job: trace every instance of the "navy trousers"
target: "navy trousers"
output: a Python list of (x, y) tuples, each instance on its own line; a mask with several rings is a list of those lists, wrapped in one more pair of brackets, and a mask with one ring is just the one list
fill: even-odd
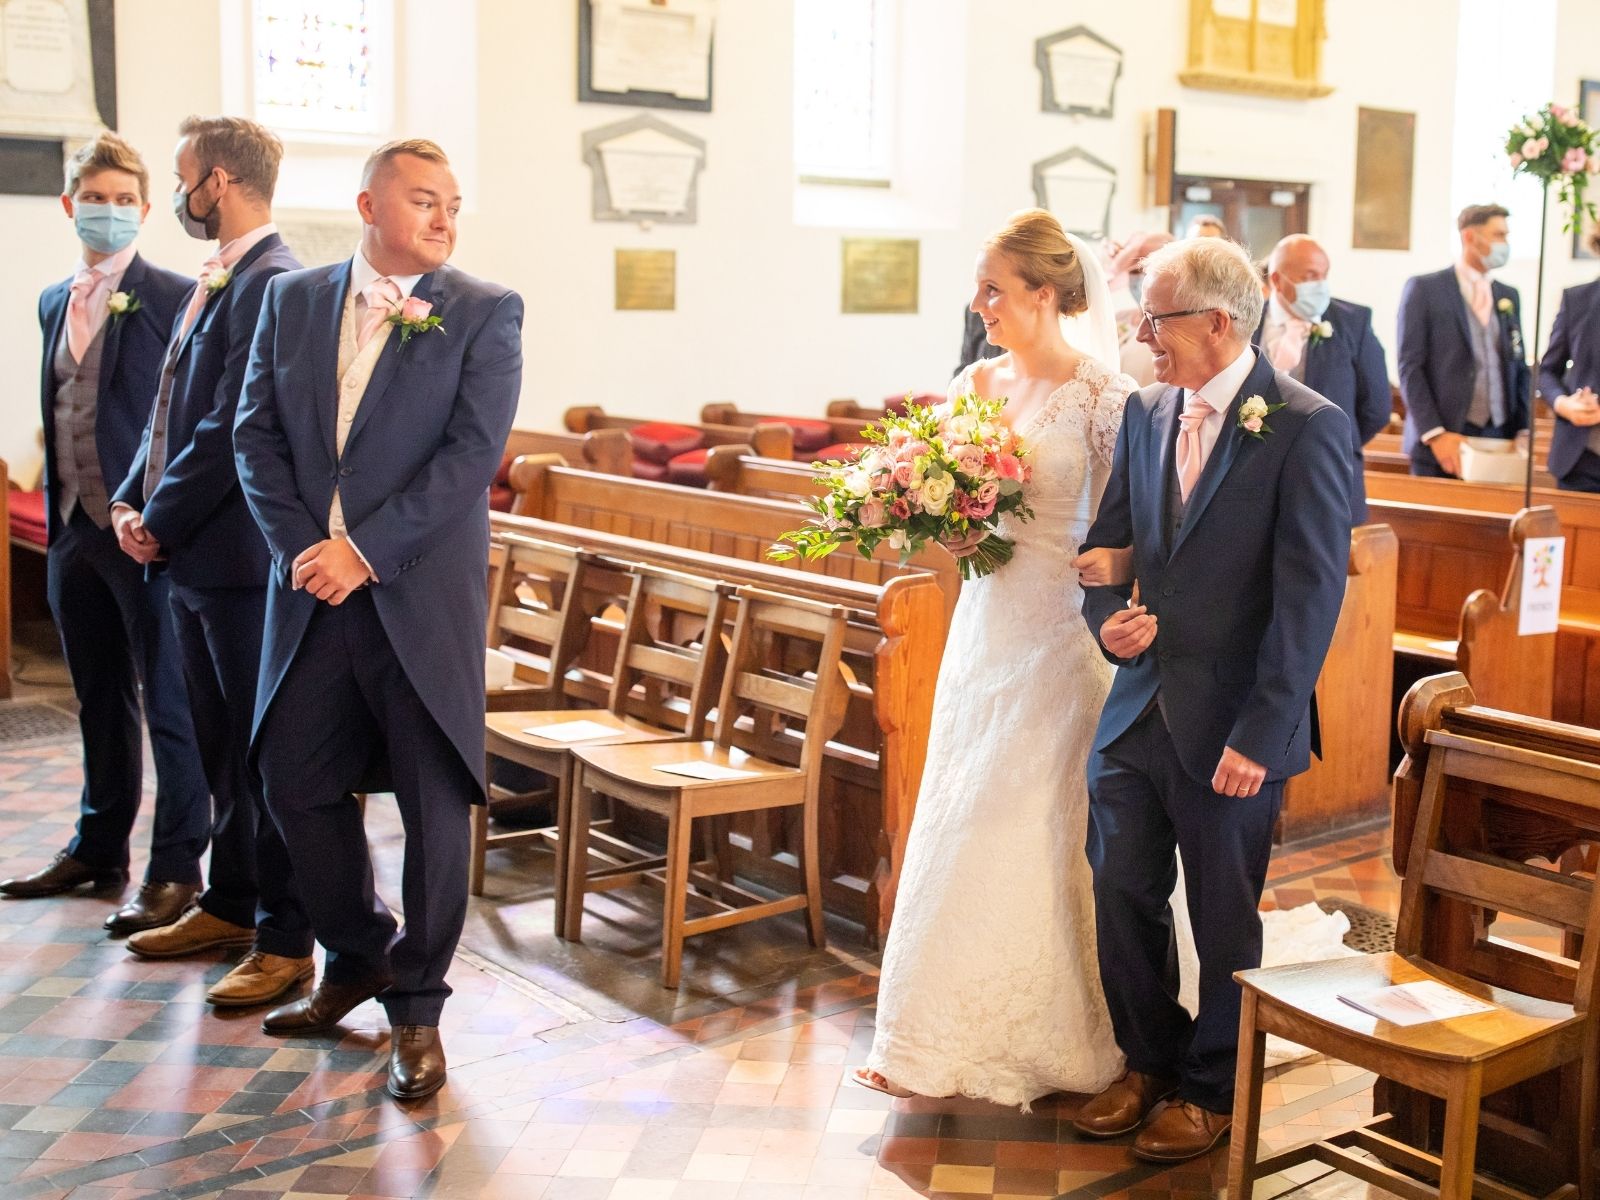
[(67, 849), (74, 859), (94, 867), (127, 867), (130, 859), (129, 839), (143, 795), (139, 689), (141, 683), (156, 775), (151, 853), (146, 881), (198, 884), (211, 824), (210, 797), (190, 716), (168, 602), (168, 582), (163, 575), (146, 581), (144, 569), (120, 550), (113, 530), (99, 529), (78, 506), (47, 549), (47, 594), (80, 710), (84, 779), (77, 830)]
[[(393, 1024), (436, 1025), (450, 989), (445, 978), (465, 921), (470, 838), (469, 812), (480, 787), (409, 681), (384, 629), (370, 591), (362, 589), (337, 607), (319, 603), (259, 730), (257, 752), (269, 806), (287, 842), (319, 942), (326, 948), (326, 979), (350, 983), (384, 976), (394, 980), (380, 998)], [(353, 792), (364, 789), (379, 762), (396, 798), (405, 833), (401, 894), (404, 923), (402, 930), (376, 893), (366, 834)]]
[(1600, 456), (1585, 448), (1570, 471), (1556, 482), (1560, 489), (1590, 492), (1600, 492)]
[[(1214, 1112), (1231, 1113), (1241, 1001), (1233, 972), (1260, 966), (1262, 931), (1258, 908), (1270, 857), (1272, 834), (1282, 801), (1283, 781), (1266, 782), (1254, 798), (1222, 797), (1184, 771), (1158, 707), (1153, 706), (1128, 731), (1090, 759), (1087, 852), (1093, 872), (1100, 974), (1116, 1037), (1132, 1070), (1179, 1080), (1178, 1097)], [(1183, 857), (1188, 907), (1200, 963), (1198, 1014), (1192, 1019), (1179, 1003), (1178, 963), (1169, 900), (1176, 878), (1175, 848)]]
[(265, 588), (200, 588), (177, 585), (172, 588), (172, 607), (195, 728), (215, 805), (209, 884), (197, 903), (212, 916), (256, 930), (255, 947), (267, 953), (290, 957), (310, 956), (312, 949), (311, 925), (298, 895), (288, 855), (274, 823), (267, 814), (260, 778), (247, 762), (264, 624)]

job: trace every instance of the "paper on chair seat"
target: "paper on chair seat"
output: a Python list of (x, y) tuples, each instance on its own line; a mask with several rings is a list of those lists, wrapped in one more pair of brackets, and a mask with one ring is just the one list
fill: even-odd
[(578, 743), (616, 736), (620, 731), (604, 724), (588, 720), (579, 720), (525, 727), (522, 732), (549, 740), (567, 743)]
[(759, 772), (741, 770), (703, 761), (687, 761), (685, 762), (655, 765), (654, 769), (687, 777), (711, 781), (721, 781), (757, 777)]
[(1397, 1025), (1407, 1026), (1494, 1010), (1495, 1006), (1436, 981), (1428, 980), (1390, 986), (1357, 993), (1338, 995), (1341, 1001), (1373, 1016)]

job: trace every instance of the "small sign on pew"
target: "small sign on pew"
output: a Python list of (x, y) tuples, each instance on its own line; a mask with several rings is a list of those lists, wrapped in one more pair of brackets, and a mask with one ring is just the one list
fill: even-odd
[(1395, 1025), (1407, 1026), (1492, 1011), (1495, 1006), (1433, 980), (1403, 983), (1356, 993), (1339, 993), (1338, 999), (1363, 1012)]
[(1565, 537), (1530, 538), (1525, 541), (1522, 550), (1522, 575), (1518, 631), (1519, 635), (1552, 634), (1558, 632), (1561, 588), (1563, 575)]
[(526, 727), (521, 732), (548, 740), (566, 743), (576, 743), (596, 740), (616, 736), (618, 730), (597, 722), (585, 720), (579, 720)]

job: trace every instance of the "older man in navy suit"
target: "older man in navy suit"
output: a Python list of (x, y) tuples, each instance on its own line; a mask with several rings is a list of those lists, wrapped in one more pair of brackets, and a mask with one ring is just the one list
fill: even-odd
[(1399, 304), (1397, 358), (1400, 388), (1406, 408), (1403, 442), (1414, 475), (1459, 477), (1462, 437), (1471, 436), (1511, 439), (1527, 424), (1531, 376), (1522, 340), (1518, 291), (1488, 277), (1509, 259), (1507, 210), (1497, 205), (1473, 205), (1463, 210), (1457, 219), (1462, 253), (1454, 266), (1408, 279)]
[(210, 833), (210, 801), (185, 695), (165, 577), (150, 578), (120, 551), (110, 518), (108, 493), (122, 480), (136, 451), (171, 324), (193, 281), (146, 262), (133, 246), (148, 211), (148, 171), (134, 148), (107, 131), (80, 148), (68, 161), (63, 206), (78, 232), (83, 258), (75, 275), (44, 290), (38, 307), (44, 343), (41, 391), (45, 454), (48, 595), (81, 714), (84, 778), (76, 837), (44, 870), (0, 883), (0, 892), (17, 897), (49, 896), (89, 882), (119, 882), (127, 878), (130, 833), (141, 802), (140, 686), (141, 681), (157, 779), (151, 857), (139, 894), (105, 922), (112, 933), (129, 933), (174, 921), (200, 888), (200, 861)]
[(1269, 256), (1269, 300), (1254, 342), (1274, 366), (1342, 408), (1351, 424), (1351, 524), (1364, 524), (1368, 517), (1364, 486), (1362, 447), (1387, 426), (1393, 409), (1384, 349), (1372, 331), (1372, 309), (1332, 297), (1328, 285), (1329, 259), (1322, 247), (1308, 235), (1293, 234), (1280, 241)]
[(215, 805), (209, 887), (177, 922), (130, 937), (129, 948), (148, 958), (178, 957), (221, 946), (253, 946), (236, 968), (206, 992), (212, 1004), (235, 1006), (269, 1003), (311, 976), (312, 937), (283, 846), (265, 808), (259, 780), (246, 758), (259, 665), (268, 569), (267, 549), (243, 499), (233, 454), (232, 428), (262, 297), (271, 277), (299, 266), (272, 224), (271, 204), (282, 147), (265, 127), (237, 117), (190, 118), (182, 122), (176, 156), (175, 216), (192, 237), (219, 241), (174, 327), (141, 448), (116, 495), (114, 520), (127, 555), (168, 575), (190, 702)]
[[(466, 913), (470, 805), (484, 800), (483, 654), (488, 538), (487, 493), (514, 416), (520, 387), (522, 302), (515, 293), (447, 266), (455, 238), (460, 189), (442, 149), (416, 139), (384, 145), (368, 159), (356, 205), (366, 228), (352, 260), (274, 280), (259, 325), (234, 438), (246, 495), (272, 550), (273, 569), (254, 745), (270, 806), (287, 840), (319, 940), (327, 949), (326, 973), (309, 997), (267, 1014), (268, 1033), (298, 1034), (332, 1027), (356, 1004), (379, 995), (393, 1027), (388, 1088), (400, 1100), (428, 1096), (445, 1081), (446, 1064), (437, 1026), (450, 989), (445, 979)], [(376, 895), (360, 809), (352, 796), (377, 768), (395, 793), (406, 833), (402, 885), (403, 931)]]
[[(1118, 671), (1098, 726), (1090, 769), (1088, 856), (1093, 870), (1101, 980), (1129, 1073), (1080, 1109), (1074, 1125), (1087, 1136), (1109, 1137), (1139, 1129), (1132, 1151), (1148, 1161), (1177, 1162), (1210, 1151), (1230, 1129), (1240, 998), (1232, 973), (1259, 965), (1262, 934), (1258, 910), (1285, 780), (1306, 769), (1317, 740), (1313, 693), (1342, 605), (1350, 544), (1351, 428), (1345, 412), (1258, 357), (1249, 344), (1263, 305), (1258, 275), (1242, 248), (1219, 238), (1173, 243), (1147, 257), (1141, 337), (1151, 348), (1159, 382), (1128, 401), (1106, 492), (1085, 548), (1133, 546), (1134, 575), (1144, 603), (1130, 606), (1125, 585), (1086, 588), (1083, 615)], [(1176, 880), (1175, 848), (1186, 863), (1187, 897), (1200, 964), (1199, 1010), (1193, 1020), (1180, 1004), (1169, 900)], [(1175, 1098), (1152, 1122), (1145, 1118), (1168, 1095)]]
[[(1600, 352), (1600, 280), (1565, 290), (1552, 329), (1549, 344), (1540, 364), (1540, 391), (1557, 416), (1548, 454), (1548, 467), (1562, 489), (1600, 492)], [(1593, 251), (1600, 255), (1600, 232), (1589, 234)]]

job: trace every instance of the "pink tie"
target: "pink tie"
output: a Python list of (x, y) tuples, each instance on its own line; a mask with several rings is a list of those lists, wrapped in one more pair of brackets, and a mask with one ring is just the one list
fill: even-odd
[(1300, 363), (1310, 331), (1310, 323), (1302, 319), (1290, 316), (1284, 320), (1270, 354), (1273, 365), (1279, 370), (1291, 371)]
[(1481, 274), (1472, 279), (1473, 288), (1471, 305), (1474, 316), (1481, 325), (1488, 325), (1492, 309), (1491, 288), (1488, 279)]
[(1198, 393), (1191, 393), (1179, 418), (1180, 430), (1176, 451), (1176, 464), (1182, 503), (1187, 503), (1204, 466), (1204, 452), (1200, 429), (1204, 420), (1216, 410)]
[(93, 338), (89, 299), (103, 277), (84, 267), (75, 275), (70, 288), (70, 295), (67, 313), (67, 339), (69, 351), (76, 362), (81, 362)]
[(193, 325), (210, 294), (207, 283), (217, 274), (225, 269), (221, 257), (213, 256), (206, 260), (202, 266), (195, 289), (186, 308), (179, 332), (179, 342), (185, 337)]
[(380, 277), (365, 287), (361, 294), (367, 306), (357, 338), (358, 349), (364, 349), (393, 313), (401, 307), (402, 295), (398, 286), (387, 277)]

